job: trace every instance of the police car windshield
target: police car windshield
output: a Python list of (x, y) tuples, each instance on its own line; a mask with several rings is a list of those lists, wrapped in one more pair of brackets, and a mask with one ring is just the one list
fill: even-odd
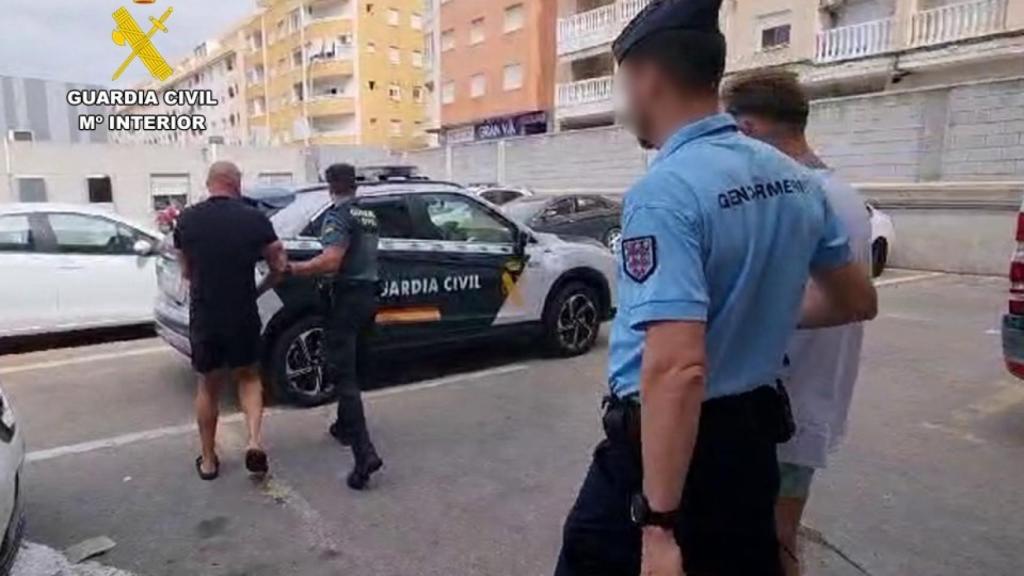
[[(318, 214), (323, 211), (330, 202), (329, 192), (325, 189), (319, 189), (296, 194), (291, 204), (270, 217), (279, 238), (296, 238)], [(442, 192), (463, 191), (458, 185), (435, 182), (405, 182), (386, 183), (360, 186), (358, 195), (370, 194), (399, 193)]]
[(502, 211), (511, 218), (517, 221), (524, 223), (528, 222), (544, 209), (550, 200), (550, 198), (524, 198), (510, 202), (502, 207)]

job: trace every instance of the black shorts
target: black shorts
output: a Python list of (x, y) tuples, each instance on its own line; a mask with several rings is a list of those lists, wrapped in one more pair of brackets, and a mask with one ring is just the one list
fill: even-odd
[(234, 369), (250, 367), (259, 363), (262, 347), (260, 322), (258, 318), (239, 321), (206, 321), (200, 318), (193, 318), (190, 327), (191, 359), (193, 368), (200, 374), (206, 374), (223, 369)]

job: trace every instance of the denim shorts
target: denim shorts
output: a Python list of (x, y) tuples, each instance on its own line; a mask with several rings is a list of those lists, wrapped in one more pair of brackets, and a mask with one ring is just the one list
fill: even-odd
[(779, 497), (804, 500), (808, 499), (810, 488), (815, 471), (815, 469), (810, 467), (782, 462), (779, 463), (780, 473), (780, 484)]

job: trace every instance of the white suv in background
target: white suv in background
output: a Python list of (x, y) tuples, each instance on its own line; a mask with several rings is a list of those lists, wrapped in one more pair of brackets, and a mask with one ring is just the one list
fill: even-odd
[(153, 320), (152, 308), (157, 292), (155, 266), (160, 234), (123, 219), (109, 211), (85, 206), (49, 204), (14, 204), (0, 207), (0, 317), (0, 338), (55, 332), (147, 323)]

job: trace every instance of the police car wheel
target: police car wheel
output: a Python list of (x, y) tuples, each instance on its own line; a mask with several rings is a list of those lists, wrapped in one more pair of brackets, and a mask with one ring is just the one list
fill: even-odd
[(554, 298), (548, 303), (544, 320), (548, 349), (555, 355), (567, 357), (583, 354), (592, 348), (600, 330), (600, 315), (599, 301), (595, 290), (586, 284), (579, 282), (570, 282), (561, 288)]
[(604, 244), (614, 253), (618, 253), (621, 246), (621, 228), (616, 227), (607, 231), (604, 236)]
[(324, 343), (322, 321), (319, 317), (311, 316), (298, 321), (280, 333), (273, 344), (270, 361), (274, 395), (278, 401), (306, 407), (317, 406), (330, 401), (335, 397), (333, 386), (326, 379), (323, 359)]

